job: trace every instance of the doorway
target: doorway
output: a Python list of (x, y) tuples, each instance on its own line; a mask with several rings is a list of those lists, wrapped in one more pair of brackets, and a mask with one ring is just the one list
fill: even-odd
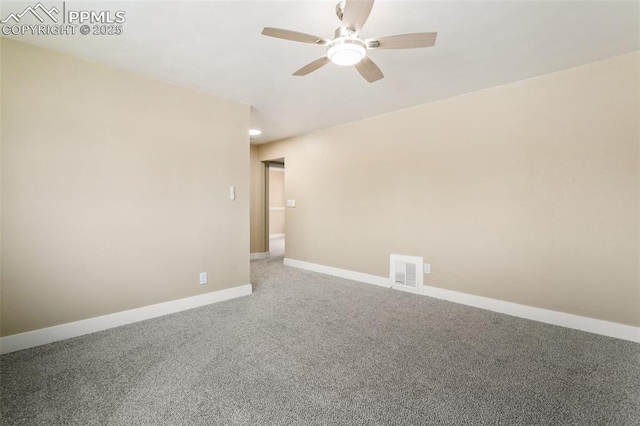
[(285, 165), (284, 158), (272, 160), (267, 163), (266, 172), (268, 175), (266, 180), (267, 186), (267, 210), (266, 225), (268, 236), (268, 249), (270, 257), (275, 257), (284, 258), (285, 252), (285, 208), (286, 204), (285, 193)]

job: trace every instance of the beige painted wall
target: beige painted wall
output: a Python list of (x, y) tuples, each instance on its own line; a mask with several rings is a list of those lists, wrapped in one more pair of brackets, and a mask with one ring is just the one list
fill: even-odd
[(390, 253), (424, 256), (433, 273), (425, 276), (425, 284), (497, 299), (632, 325), (640, 325), (639, 242), (639, 56), (637, 52), (601, 62), (453, 98), (261, 146), (261, 159), (285, 157), (287, 166), (287, 198), (297, 199), (297, 207), (286, 212), (287, 257), (387, 277)]
[(250, 145), (250, 183), (251, 187), (250, 202), (250, 220), (251, 224), (250, 233), (250, 253), (263, 253), (267, 251), (265, 240), (265, 218), (264, 214), (265, 204), (265, 166), (259, 159), (258, 145)]
[[(214, 291), (249, 283), (249, 107), (58, 53), (3, 39), (1, 48), (2, 126), (2, 250), (1, 335), (8, 335)], [(209, 285), (199, 285), (199, 272), (209, 272)], [(229, 200), (229, 185), (236, 185), (237, 200)]]
[(269, 205), (270, 209), (269, 214), (269, 234), (281, 234), (285, 233), (285, 210), (281, 209), (285, 207), (284, 189), (285, 190), (284, 172), (270, 168), (269, 171)]

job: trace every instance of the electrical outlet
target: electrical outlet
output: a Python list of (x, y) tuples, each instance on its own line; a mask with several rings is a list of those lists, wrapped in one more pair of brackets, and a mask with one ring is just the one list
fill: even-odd
[(426, 274), (430, 274), (431, 272), (431, 268), (430, 264), (426, 263), (423, 264), (424, 273)]
[(207, 284), (208, 280), (208, 276), (207, 272), (204, 272), (200, 273), (200, 285), (202, 285)]

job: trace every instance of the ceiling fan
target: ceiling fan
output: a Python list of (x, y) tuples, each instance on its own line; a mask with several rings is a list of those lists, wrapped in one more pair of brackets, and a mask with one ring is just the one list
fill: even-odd
[(303, 76), (315, 71), (330, 62), (342, 66), (354, 65), (358, 71), (370, 84), (385, 77), (376, 64), (367, 55), (367, 51), (373, 49), (401, 49), (430, 47), (435, 44), (437, 33), (435, 32), (406, 34), (372, 38), (363, 40), (359, 36), (361, 30), (367, 20), (375, 0), (347, 0), (339, 2), (336, 6), (336, 13), (342, 24), (335, 32), (334, 38), (330, 40), (312, 35), (290, 30), (266, 27), (262, 31), (263, 35), (294, 41), (308, 43), (326, 47), (326, 54), (296, 71), (293, 76)]

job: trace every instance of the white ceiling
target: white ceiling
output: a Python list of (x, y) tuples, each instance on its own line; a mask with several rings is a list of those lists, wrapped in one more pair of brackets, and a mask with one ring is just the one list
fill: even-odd
[[(94, 10), (126, 10), (125, 34), (118, 36), (17, 36), (13, 38), (252, 105), (251, 126), (262, 129), (263, 135), (254, 139), (253, 143), (263, 143), (396, 110), (600, 60), (640, 49), (640, 3), (636, 1), (422, 1), (378, 0), (361, 34), (363, 38), (413, 32), (438, 31), (436, 47), (411, 50), (373, 50), (369, 55), (384, 72), (386, 78), (372, 84), (365, 82), (353, 67), (340, 67), (330, 64), (305, 77), (290, 76), (295, 70), (324, 54), (323, 47), (266, 37), (259, 34), (264, 26), (286, 28), (329, 38), (340, 23), (334, 12), (336, 1), (235, 1), (148, 1), (126, 2), (104, 1), (67, 1), (67, 8)], [(10, 12), (19, 12), (32, 3), (2, 1), (2, 18)], [(55, 1), (41, 0), (46, 7), (62, 4)]]

